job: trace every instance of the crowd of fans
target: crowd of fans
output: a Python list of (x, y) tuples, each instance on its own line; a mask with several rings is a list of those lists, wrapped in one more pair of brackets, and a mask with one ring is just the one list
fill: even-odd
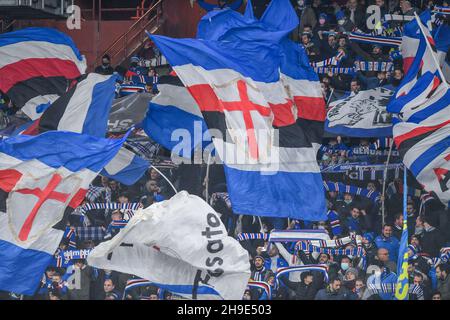
[[(373, 299), (392, 300), (394, 293), (389, 284), (395, 283), (400, 240), (402, 232), (402, 182), (399, 176), (390, 175), (387, 182), (378, 175), (351, 180), (347, 172), (340, 171), (323, 173), (324, 179), (356, 186), (381, 194), (383, 182), (388, 190), (375, 200), (343, 190), (327, 190), (328, 220), (316, 222), (291, 220), (280, 218), (262, 218), (234, 215), (227, 195), (225, 178), (222, 166), (212, 164), (209, 176), (206, 180), (206, 165), (184, 165), (161, 168), (162, 173), (180, 190), (185, 189), (206, 199), (206, 186), (209, 191), (209, 201), (216, 211), (220, 213), (230, 236), (236, 237), (241, 233), (267, 233), (273, 230), (325, 230), (331, 239), (352, 238), (341, 248), (350, 250), (361, 247), (365, 255), (320, 253), (296, 250), (292, 243), (272, 243), (259, 239), (240, 241), (251, 257), (251, 280), (265, 282), (270, 286), (271, 298), (262, 289), (249, 286), (243, 295), (243, 300), (285, 299), (306, 300), (362, 300)], [(325, 99), (329, 102), (335, 92), (354, 94), (359, 91), (383, 86), (395, 89), (403, 77), (402, 60), (397, 58), (393, 48), (360, 44), (348, 40), (348, 31), (372, 33), (366, 24), (369, 14), (365, 12), (368, 5), (377, 5), (383, 16), (388, 13), (410, 16), (434, 5), (448, 6), (448, 2), (436, 1), (378, 0), (374, 2), (363, 0), (334, 1), (316, 0), (310, 1), (292, 1), (301, 20), (299, 28), (291, 36), (305, 47), (311, 62), (319, 62), (339, 55), (338, 67), (353, 67), (358, 60), (394, 63), (391, 72), (358, 71), (354, 74), (334, 74), (330, 71), (319, 75)], [(73, 250), (88, 250), (116, 235), (121, 229), (116, 226), (132, 218), (134, 209), (91, 208), (82, 212), (77, 209), (69, 218), (63, 239), (52, 263), (43, 275), (40, 287), (32, 297), (22, 297), (12, 293), (0, 292), (1, 299), (88, 300), (144, 300), (181, 299), (169, 292), (150, 284), (129, 289), (128, 285), (139, 277), (110, 270), (100, 270), (87, 265), (86, 260), (80, 257), (64, 260), (64, 253)], [(450, 266), (448, 256), (450, 244), (450, 223), (448, 209), (431, 195), (423, 192), (410, 192), (407, 204), (409, 244), (408, 250), (409, 256), (408, 269), (411, 299), (424, 300), (450, 300)], [(126, 186), (100, 175), (93, 183), (82, 205), (98, 203), (136, 204), (141, 208), (174, 196), (174, 190), (157, 169), (150, 168), (135, 185)], [(359, 139), (337, 136), (327, 136), (317, 156), (322, 168), (353, 164), (357, 165), (384, 164), (387, 160), (389, 144), (382, 144), (375, 139)], [(153, 59), (155, 51), (148, 56), (148, 44), (138, 59), (133, 57), (129, 69), (113, 68), (109, 56), (104, 56), (102, 65), (94, 71), (103, 74), (111, 74), (116, 71), (123, 75), (122, 84), (133, 84), (132, 77), (146, 75), (146, 90), (157, 94), (158, 75), (153, 66), (142, 61)], [(327, 265), (327, 274), (314, 270), (288, 275), (277, 276), (277, 268), (295, 265), (317, 265)], [(384, 35), (394, 35), (402, 26), (402, 21), (382, 25), (377, 32)], [(7, 116), (15, 112), (11, 104), (3, 100), (0, 111)], [(359, 153), (355, 150), (379, 150), (381, 154)], [(394, 149), (390, 163), (401, 162)], [(163, 158), (169, 154), (161, 147), (156, 157)]]

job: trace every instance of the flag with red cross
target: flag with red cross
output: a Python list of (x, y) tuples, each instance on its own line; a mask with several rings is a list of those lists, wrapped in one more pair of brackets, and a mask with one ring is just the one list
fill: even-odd
[(63, 218), (66, 208), (75, 208), (82, 202), (91, 182), (116, 154), (125, 140), (121, 139), (112, 140), (93, 137), (76, 133), (51, 131), (37, 136), (17, 136), (0, 141), (0, 190), (6, 194), (6, 212), (0, 212), (0, 290), (10, 291), (20, 294), (33, 294), (45, 269), (49, 264), (59, 244), (64, 232), (55, 227)]
[(325, 201), (320, 171), (316, 158), (318, 147), (321, 141), (325, 116), (325, 103), (318, 78), (310, 66), (304, 49), (287, 39), (279, 43), (267, 41), (220, 41), (200, 39), (176, 39), (160, 36), (150, 36), (163, 53), (199, 107), (213, 141), (216, 152), (223, 164), (233, 211), (239, 214), (293, 218), (313, 221), (326, 220)]

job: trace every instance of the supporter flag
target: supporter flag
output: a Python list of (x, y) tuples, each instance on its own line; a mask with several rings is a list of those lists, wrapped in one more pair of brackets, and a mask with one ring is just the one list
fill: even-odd
[(0, 213), (0, 290), (13, 292), (18, 294), (33, 295), (46, 268), (50, 263), (64, 233), (55, 226), (60, 222), (67, 207), (76, 208), (82, 201), (92, 181), (100, 171), (117, 153), (125, 139), (109, 140), (74, 133), (52, 131), (34, 137), (21, 135), (0, 141), (0, 189), (8, 193), (6, 203), (6, 213)]
[(386, 107), (393, 93), (392, 91), (386, 88), (380, 87), (374, 89), (361, 91), (354, 95), (330, 103), (325, 124), (325, 130), (332, 133), (342, 135), (354, 137), (385, 137), (392, 136), (392, 116), (387, 112)]
[[(433, 30), (434, 38), (430, 32), (431, 28), (431, 15), (429, 9), (421, 14), (420, 20), (425, 30), (427, 39), (433, 44), (433, 50), (429, 49), (420, 31), (418, 21), (414, 20), (405, 25), (401, 48), (403, 59), (403, 65), (405, 76), (401, 84), (397, 89), (395, 96), (397, 98), (408, 94), (419, 78), (427, 73), (437, 74), (437, 65), (434, 63), (431, 55), (433, 51), (437, 52), (440, 59), (441, 65), (446, 65), (445, 60), (445, 56), (450, 46), (450, 37), (447, 36), (450, 32), (450, 26), (444, 25), (439, 26), (437, 29)], [(423, 89), (423, 94), (426, 96), (433, 87), (431, 85), (427, 90)]]
[(182, 191), (169, 200), (154, 204), (148, 208), (137, 211), (124, 229), (111, 240), (100, 244), (91, 252), (87, 259), (88, 264), (96, 268), (114, 270), (125, 273), (133, 274), (150, 281), (157, 286), (189, 299), (214, 299), (237, 300), (241, 299), (250, 276), (250, 269), (248, 253), (236, 240), (228, 236), (227, 232), (218, 215), (207, 203), (200, 198)]
[(110, 111), (108, 122), (108, 132), (113, 133), (122, 133), (128, 131), (132, 127), (142, 122), (145, 117), (148, 107), (149, 102), (152, 98), (153, 95), (149, 93), (137, 93), (114, 100)]
[[(420, 24), (422, 34), (421, 41), (425, 44), (426, 55), (418, 55), (402, 84), (407, 83), (412, 78), (411, 74), (416, 75), (415, 65), (430, 66), (426, 69), (420, 67), (421, 76), (416, 79), (407, 94), (394, 99), (388, 106), (388, 110), (397, 114), (394, 123), (393, 134), (396, 145), (403, 159), (403, 162), (426, 191), (434, 193), (446, 206), (450, 200), (450, 158), (449, 154), (450, 132), (450, 90), (437, 65), (437, 59), (433, 47), (434, 41), (425, 25)], [(430, 41), (429, 45), (425, 42)]]
[(159, 93), (150, 103), (147, 114), (143, 122), (143, 127), (148, 136), (174, 153), (185, 158), (191, 159), (192, 153), (196, 146), (201, 145), (205, 147), (212, 141), (208, 133), (208, 129), (198, 105), (189, 92), (183, 85), (178, 77), (174, 76), (162, 76), (158, 85)]
[[(70, 90), (53, 103), (44, 113), (40, 119), (38, 119), (40, 133), (51, 130), (68, 131), (86, 134), (96, 137), (104, 137), (106, 133), (108, 119), (114, 95), (115, 84), (117, 77), (116, 75), (102, 75), (94, 73), (90, 73), (81, 80)], [(101, 173), (103, 175), (109, 177), (127, 185), (131, 185), (141, 178), (149, 166), (149, 163), (132, 152), (123, 147)]]
[(211, 12), (204, 17), (198, 26), (201, 39), (176, 39), (160, 36), (150, 36), (168, 60), (199, 106), (213, 140), (215, 148), (224, 164), (228, 190), (234, 212), (242, 214), (288, 217), (313, 221), (326, 219), (325, 201), (320, 170), (315, 158), (323, 132), (323, 123), (325, 116), (325, 104), (317, 76), (311, 67), (304, 49), (287, 38), (288, 34), (298, 25), (298, 18), (288, 0), (272, 1), (260, 21), (230, 10)]
[(146, 170), (150, 167), (150, 163), (146, 160), (140, 157), (133, 152), (126, 148), (122, 147), (115, 157), (105, 166), (101, 173), (101, 175), (108, 177), (129, 186), (134, 184), (142, 177)]
[(117, 77), (116, 75), (102, 75), (95, 73), (91, 73), (87, 75), (67, 92), (52, 104), (43, 114), (39, 121), (39, 128), (40, 132), (52, 130), (68, 131), (88, 134), (93, 136), (104, 137), (107, 129), (107, 121), (108, 117), (114, 97), (115, 84)]
[(403, 198), (403, 221), (402, 234), (400, 243), (398, 259), (397, 264), (397, 281), (395, 289), (395, 298), (398, 300), (408, 300), (409, 285), (408, 264), (408, 260), (409, 256), (408, 251), (408, 224), (407, 226), (408, 217), (406, 208), (407, 206), (407, 170), (408, 169), (404, 168), (404, 175)]
[(1, 58), (0, 67), (0, 91), (10, 97), (16, 107), (20, 108), (33, 120), (37, 119), (49, 104), (53, 102), (66, 91), (69, 85), (69, 81), (77, 78), (86, 72), (86, 62), (70, 37), (54, 29), (46, 28), (27, 28), (17, 31), (0, 34), (0, 54)]

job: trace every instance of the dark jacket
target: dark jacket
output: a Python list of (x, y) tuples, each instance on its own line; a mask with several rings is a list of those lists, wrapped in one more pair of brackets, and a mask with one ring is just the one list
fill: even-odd
[(316, 275), (314, 275), (314, 279), (312, 283), (310, 285), (306, 285), (303, 281), (299, 282), (293, 282), (289, 280), (287, 275), (285, 276), (280, 277), (280, 280), (290, 289), (294, 291), (295, 295), (295, 300), (314, 300), (315, 297), (320, 287), (319, 285), (319, 281), (316, 281)]
[(441, 299), (444, 300), (450, 300), (450, 275), (446, 275), (448, 276), (443, 280), (438, 279), (438, 290), (441, 294)]
[(96, 67), (94, 72), (99, 74), (106, 75), (112, 75), (114, 73), (114, 69), (110, 66), (106, 67), (106, 68), (101, 65)]
[(315, 296), (315, 300), (354, 300), (351, 293), (345, 288), (341, 287), (340, 291), (335, 292), (330, 290), (330, 287), (327, 287), (327, 288), (319, 290)]
[(421, 240), (421, 244), (422, 252), (427, 254), (431, 256), (432, 257), (437, 257), (443, 244), (443, 239), (441, 234), (439, 230), (437, 229), (433, 229), (430, 231), (426, 231), (424, 232)]

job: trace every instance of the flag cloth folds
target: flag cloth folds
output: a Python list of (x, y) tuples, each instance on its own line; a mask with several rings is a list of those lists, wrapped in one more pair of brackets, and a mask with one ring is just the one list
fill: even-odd
[(122, 133), (128, 131), (132, 127), (142, 122), (145, 117), (147, 111), (149, 102), (152, 98), (152, 93), (137, 93), (135, 94), (120, 98), (114, 100), (111, 109), (108, 120), (108, 133)]
[[(101, 138), (105, 137), (107, 129), (108, 119), (114, 96), (114, 92), (117, 75), (102, 75), (94, 73), (90, 73), (82, 78), (73, 88), (63, 95), (48, 108), (44, 112), (41, 118), (37, 120), (40, 132), (45, 132), (51, 130), (67, 131), (81, 133)], [(131, 185), (141, 178), (149, 166), (148, 162), (123, 146), (120, 151), (102, 171), (101, 174), (118, 181), (126, 185)]]
[(184, 158), (191, 159), (193, 150), (198, 146), (206, 147), (211, 141), (208, 132), (208, 128), (204, 120), (198, 105), (189, 92), (184, 86), (178, 77), (174, 76), (162, 76), (158, 85), (159, 94), (150, 101), (147, 114), (143, 122), (143, 127), (148, 136), (158, 143), (174, 153)]
[[(289, 0), (273, 1), (259, 21), (230, 10), (208, 13), (199, 24), (199, 39), (176, 39), (160, 36), (150, 36), (170, 63), (199, 106), (213, 140), (216, 152), (223, 163), (233, 211), (240, 214), (287, 217), (314, 221), (326, 219), (326, 210), (320, 170), (316, 160), (316, 155), (321, 139), (325, 117), (325, 104), (317, 76), (310, 65), (304, 49), (287, 38), (290, 31), (298, 25), (298, 19)], [(218, 18), (225, 23), (215, 23)]]
[(100, 171), (117, 153), (125, 139), (110, 140), (96, 138), (75, 133), (51, 131), (34, 137), (21, 135), (0, 141), (0, 189), (8, 193), (6, 204), (6, 213), (0, 213), (0, 290), (8, 291), (20, 294), (33, 295), (46, 268), (50, 263), (64, 233), (54, 227), (62, 220), (66, 208), (76, 208), (82, 201), (92, 181)]
[(0, 54), (2, 58), (0, 64), (0, 91), (9, 96), (16, 107), (20, 108), (33, 120), (38, 119), (44, 109), (66, 91), (69, 85), (68, 80), (73, 80), (86, 72), (86, 61), (77, 48), (71, 38), (55, 29), (47, 28), (27, 28), (0, 35)]
[[(227, 232), (218, 215), (207, 203), (200, 198), (182, 191), (169, 200), (157, 203), (145, 209), (138, 210), (125, 227), (111, 240), (100, 244), (91, 252), (87, 260), (88, 264), (97, 268), (114, 270), (139, 276), (148, 280), (157, 286), (189, 299), (241, 299), (250, 276), (250, 269), (248, 253), (236, 240), (228, 236)], [(185, 237), (180, 241), (179, 235)]]
[(57, 100), (48, 108), (44, 112), (39, 121), (39, 129), (41, 133), (46, 131), (53, 130), (67, 131), (83, 133), (98, 137), (104, 137), (106, 132), (108, 117), (115, 94), (115, 86), (117, 75), (102, 75), (95, 73), (90, 73), (82, 79), (66, 93)]
[(423, 54), (418, 54), (412, 64), (400, 87), (403, 93), (394, 97), (387, 107), (388, 111), (395, 113), (393, 133), (395, 143), (404, 163), (425, 190), (434, 194), (447, 206), (450, 201), (450, 116), (450, 91), (449, 86), (439, 71), (436, 51), (434, 45), (434, 40), (425, 24), (417, 19), (416, 24), (420, 34), (420, 45), (423, 49)]

